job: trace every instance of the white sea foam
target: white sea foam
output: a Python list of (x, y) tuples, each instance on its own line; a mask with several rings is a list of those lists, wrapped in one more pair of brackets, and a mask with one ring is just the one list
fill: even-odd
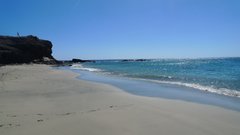
[(94, 68), (88, 68), (84, 67), (80, 64), (75, 64), (71, 66), (71, 69), (77, 69), (87, 71), (94, 72), (98, 72), (102, 71), (102, 70)]
[(240, 91), (227, 89), (225, 88), (219, 88), (219, 89), (208, 86), (204, 86), (197, 84), (191, 83), (193, 84), (188, 83), (176, 82), (166, 81), (154, 80), (144, 79), (142, 80), (146, 80), (157, 83), (168, 84), (183, 86), (192, 88), (204, 91), (206, 91), (222, 95), (237, 97), (239, 97), (240, 99)]

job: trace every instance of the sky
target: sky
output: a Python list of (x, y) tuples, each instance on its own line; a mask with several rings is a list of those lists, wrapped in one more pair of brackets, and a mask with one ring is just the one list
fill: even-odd
[(31, 35), (35, 35), (42, 39), (50, 40), (53, 44), (53, 56), (58, 59), (70, 59), (74, 58), (89, 59), (113, 59), (148, 58), (191, 58), (214, 57), (240, 57), (240, 0), (0, 0), (0, 35), (10, 35), (15, 36), (18, 31), (22, 36)]

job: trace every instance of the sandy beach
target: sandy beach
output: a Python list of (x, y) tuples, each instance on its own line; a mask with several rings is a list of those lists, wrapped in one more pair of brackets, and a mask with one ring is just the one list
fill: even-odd
[(129, 94), (115, 87), (105, 84), (84, 81), (75, 78), (79, 75), (70, 71), (57, 70), (45, 65), (18, 65), (14, 66), (6, 66), (0, 67), (0, 134), (3, 135), (158, 135), (156, 134), (170, 135), (238, 135), (240, 131), (240, 112), (229, 110), (218, 107), (199, 104), (188, 102), (155, 98), (137, 96)]

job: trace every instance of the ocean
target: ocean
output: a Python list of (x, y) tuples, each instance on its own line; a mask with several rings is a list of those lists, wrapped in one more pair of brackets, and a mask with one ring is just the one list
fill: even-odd
[(148, 81), (161, 84), (165, 84), (184, 87), (193, 88), (197, 90), (223, 95), (235, 97), (240, 97), (240, 58), (206, 58), (202, 59), (149, 59), (141, 61), (137, 61), (131, 60), (127, 61), (121, 60), (98, 60), (94, 63), (81, 63), (72, 65), (71, 69), (77, 70), (88, 71), (109, 76), (121, 77)]

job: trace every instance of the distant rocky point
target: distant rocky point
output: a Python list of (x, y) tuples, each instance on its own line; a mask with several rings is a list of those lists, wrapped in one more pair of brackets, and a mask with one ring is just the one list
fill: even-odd
[(16, 37), (10, 36), (0, 36), (0, 64), (12, 64), (31, 63), (50, 64), (56, 64), (57, 62), (53, 56), (52, 55), (52, 44), (50, 41), (46, 40), (39, 39), (38, 37), (30, 35), (31, 36), (20, 36)]
[(122, 62), (136, 62), (149, 61), (146, 59), (126, 59), (122, 60)]
[(75, 63), (80, 63), (91, 62), (95, 63), (97, 61), (91, 60), (87, 60), (77, 59), (75, 58), (71, 60), (60, 60), (58, 61), (58, 65), (61, 65), (70, 66)]
[(96, 62), (93, 60), (87, 60), (77, 59), (76, 58), (72, 59), (73, 64), (74, 63), (78, 63), (91, 62)]

